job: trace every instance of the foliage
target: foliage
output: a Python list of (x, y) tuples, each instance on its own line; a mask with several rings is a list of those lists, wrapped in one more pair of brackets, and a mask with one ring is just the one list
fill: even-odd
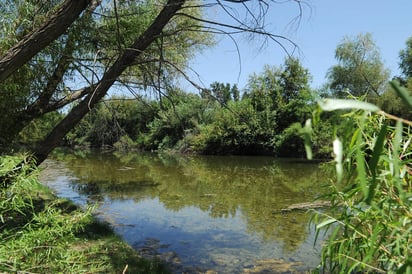
[[(354, 109), (344, 114), (346, 121), (343, 130), (337, 131), (333, 145), (336, 166), (337, 180), (331, 183), (329, 196), (332, 202), (331, 212), (326, 213), (322, 212), (317, 214), (314, 218), (318, 231), (323, 230), (329, 231), (330, 237), (322, 251), (322, 263), (323, 267), (334, 273), (347, 273), (363, 271), (379, 273), (412, 273), (412, 267), (412, 194), (412, 146), (411, 127), (412, 123), (381, 111), (377, 107), (370, 104), (357, 101), (345, 100), (332, 100), (320, 105), (323, 110)], [(408, 94), (396, 84), (391, 84), (398, 94)], [(412, 108), (412, 104), (408, 104), (408, 108)]]
[(383, 62), (381, 60), (380, 53), (373, 40), (371, 34), (360, 34), (354, 38), (346, 37), (337, 47), (335, 53), (335, 57), (339, 63), (330, 68), (327, 75), (330, 87), (335, 97), (346, 97), (348, 92), (352, 95), (358, 97), (365, 95), (369, 95), (373, 94), (378, 95), (382, 93), (388, 80), (389, 74), (388, 70), (384, 68)]
[(133, 100), (122, 97), (113, 97), (101, 103), (86, 116), (65, 138), (67, 146), (73, 146), (111, 147), (116, 143), (127, 137), (135, 141), (142, 134), (148, 131), (148, 125), (154, 118), (159, 110), (159, 106), (157, 102), (140, 99)]
[[(184, 68), (187, 62), (194, 57), (194, 53), (200, 51), (206, 46), (212, 46), (214, 42), (210, 33), (201, 31), (202, 25), (198, 23), (194, 23), (192, 19), (186, 16), (178, 16), (168, 25), (162, 30), (162, 37), (158, 38), (135, 63), (135, 66), (129, 68), (127, 72), (122, 77), (122, 83), (139, 83), (139, 86), (145, 89), (149, 86), (157, 86), (165, 81), (170, 81), (179, 74), (174, 68)], [(117, 5), (117, 9), (110, 9), (110, 12), (98, 22), (98, 26), (99, 32), (96, 33), (94, 39), (97, 43), (98, 50), (108, 57), (102, 62), (106, 66), (115, 59), (119, 51), (126, 49), (133, 43), (137, 35), (141, 35), (153, 21), (158, 14), (161, 7), (157, 1), (150, 0), (146, 1), (118, 1)], [(198, 18), (202, 17), (201, 9), (195, 1), (185, 7), (185, 14)]]
[(266, 153), (271, 151), (269, 146), (270, 132), (266, 130), (265, 125), (261, 123), (258, 114), (254, 110), (249, 100), (243, 99), (242, 101), (236, 102), (229, 102), (228, 107), (219, 109), (215, 112), (211, 123), (200, 127), (199, 134), (196, 138), (198, 142), (195, 147), (205, 154), (255, 154)]
[[(380, 108), (386, 112), (408, 120), (412, 120), (412, 109), (408, 108), (404, 101), (398, 96), (394, 88), (393, 89), (390, 85), (381, 96), (377, 98), (376, 103)], [(412, 96), (412, 78), (409, 78), (405, 86), (410, 96)]]
[(42, 140), (57, 123), (61, 120), (63, 115), (57, 112), (50, 112), (41, 117), (36, 119), (32, 121), (25, 127), (22, 130), (19, 134), (17, 141), (24, 144), (31, 144), (38, 141)]
[(400, 61), (399, 66), (403, 74), (406, 78), (408, 78), (412, 77), (412, 37), (410, 37), (406, 42), (406, 48), (400, 51), (399, 55), (400, 59)]
[[(184, 152), (191, 152), (207, 154), (274, 154), (289, 157), (303, 157), (303, 151), (301, 127), (313, 109), (313, 97), (309, 85), (310, 73), (303, 68), (297, 59), (288, 58), (281, 68), (266, 67), (262, 74), (252, 76), (246, 93), (241, 98), (237, 86), (215, 82), (209, 88), (202, 91), (200, 95), (186, 93), (178, 88), (169, 86), (166, 94), (159, 102), (152, 100), (136, 101), (113, 97), (101, 104), (86, 117), (66, 139), (70, 146), (83, 145), (116, 147), (122, 149), (165, 150), (172, 149)], [(319, 139), (328, 132), (319, 131)], [(323, 146), (318, 142), (319, 149)]]
[[(177, 88), (172, 91), (169, 91), (170, 97), (169, 95), (168, 100), (164, 100), (163, 109), (160, 110), (156, 118), (148, 124), (148, 131), (145, 137), (145, 148), (154, 149), (165, 149), (172, 148), (188, 134), (191, 134), (197, 130), (197, 126), (208, 119), (207, 112), (207, 104), (204, 104), (200, 97), (194, 94), (186, 94)], [(186, 148), (180, 148), (184, 150)]]
[[(97, 222), (91, 217), (91, 208), (85, 212), (78, 209), (70, 202), (54, 198), (50, 192), (37, 181), (37, 171), (29, 165), (25, 165), (19, 172), (15, 174), (13, 184), (7, 187), (0, 187), (0, 238), (2, 243), (0, 247), (0, 272), (11, 273), (19, 272), (34, 273), (121, 273), (129, 263), (129, 270), (135, 273), (167, 273), (164, 267), (157, 262), (149, 262), (137, 257), (131, 249), (117, 238), (108, 226)], [(10, 174), (11, 170), (19, 163), (26, 158), (21, 156), (8, 157), (0, 157), (0, 175)]]
[(290, 58), (285, 59), (283, 66), (279, 68), (266, 66), (261, 74), (258, 75), (254, 74), (250, 77), (247, 91), (244, 97), (251, 99), (255, 110), (265, 115), (267, 119), (276, 119), (275, 130), (282, 131), (294, 122), (305, 122), (307, 114), (311, 111), (309, 106), (312, 99), (311, 91), (309, 86), (310, 76), (309, 71), (302, 67), (298, 59)]
[(225, 84), (217, 82), (213, 82), (210, 86), (210, 90), (202, 90), (201, 93), (201, 97), (205, 99), (214, 100), (218, 102), (223, 105), (226, 105), (230, 100), (239, 101), (240, 93), (240, 92), (236, 84), (232, 86), (228, 83)]
[[(67, 86), (63, 83), (54, 85), (57, 77), (56, 72), (56, 66), (66, 67), (65, 80), (70, 80), (73, 75), (73, 68), (64, 63), (65, 55), (73, 55), (84, 49), (85, 43), (81, 41), (86, 37), (89, 32), (85, 31), (84, 25), (89, 23), (89, 17), (84, 16), (70, 29), (74, 32), (80, 33), (83, 35), (64, 35), (54, 42), (7, 79), (0, 82), (0, 89), (2, 92), (0, 99), (0, 111), (4, 114), (0, 118), (0, 148), (7, 148), (11, 142), (15, 139), (21, 130), (37, 117), (33, 117), (28, 112), (29, 106), (33, 105), (42, 93), (48, 94), (50, 88), (54, 87), (53, 94), (50, 95), (50, 100), (54, 100), (59, 96), (65, 95), (64, 88)], [(8, 5), (4, 5), (5, 13), (3, 13), (5, 20), (1, 20), (1, 28), (0, 57), (7, 50), (31, 31), (37, 27), (46, 20), (55, 7), (61, 1), (47, 1), (47, 3), (40, 3), (37, 1), (26, 1), (12, 0)], [(76, 49), (72, 46), (77, 43)]]
[[(79, 101), (84, 98), (79, 91), (90, 92), (108, 69), (154, 21), (165, 4), (150, 0), (137, 2), (129, 1), (116, 1), (115, 5), (109, 1), (96, 1), (90, 4), (77, 20), (57, 39), (41, 51), (8, 78), (0, 83), (2, 94), (0, 98), (0, 110), (3, 114), (0, 118), (0, 148), (6, 150), (10, 148), (10, 144), (15, 138), (28, 132), (20, 132), (33, 121), (50, 112), (61, 109), (74, 101)], [(206, 45), (213, 45), (213, 40), (209, 32), (201, 31), (203, 24), (194, 21), (193, 17), (202, 18), (201, 6), (191, 2), (190, 6), (185, 6), (181, 16), (175, 16), (163, 30), (160, 35), (156, 35), (153, 42), (118, 78), (117, 83), (128, 86), (132, 90), (146, 90), (148, 86), (156, 85), (159, 89), (174, 76), (184, 70), (189, 59)], [(11, 0), (0, 7), (2, 14), (0, 40), (0, 57), (25, 36), (43, 24), (63, 1), (49, 1), (45, 3), (37, 1), (25, 1)], [(61, 116), (66, 116), (67, 111), (61, 111)], [(31, 136), (22, 137), (28, 142)], [(87, 87), (81, 89), (82, 84)]]
[(300, 157), (305, 154), (304, 146), (303, 142), (302, 125), (298, 122), (292, 124), (281, 133), (283, 134), (278, 135), (273, 138), (274, 146), (277, 155), (291, 157)]

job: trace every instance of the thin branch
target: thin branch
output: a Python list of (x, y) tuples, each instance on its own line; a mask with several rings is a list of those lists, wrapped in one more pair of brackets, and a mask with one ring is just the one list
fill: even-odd
[(381, 111), (377, 112), (380, 114), (392, 120), (399, 121), (397, 122), (401, 122), (410, 126), (412, 126), (412, 121), (407, 120), (403, 118), (399, 117), (396, 116), (385, 112), (381, 110)]
[(185, 16), (194, 20), (208, 24), (213, 25), (230, 29), (238, 30), (240, 32), (252, 33), (262, 35), (266, 37), (268, 37), (282, 48), (287, 55), (289, 56), (291, 55), (284, 45), (277, 39), (288, 41), (286, 42), (290, 43), (294, 48), (294, 49), (299, 48), (297, 44), (290, 39), (286, 37), (285, 36), (272, 34), (263, 30), (256, 29), (250, 28), (246, 28), (223, 23), (221, 23), (204, 19), (200, 18), (184, 13), (177, 13), (177, 15), (184, 16)]

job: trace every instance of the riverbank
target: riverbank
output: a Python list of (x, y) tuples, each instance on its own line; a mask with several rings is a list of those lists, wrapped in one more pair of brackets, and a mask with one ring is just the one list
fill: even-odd
[[(19, 174), (14, 174), (11, 186), (0, 188), (0, 239), (2, 243), (0, 247), (0, 272), (55, 273), (169, 273), (166, 268), (160, 261), (144, 259), (127, 244), (120, 239), (107, 224), (97, 221), (93, 214), (93, 209), (82, 210), (76, 207), (70, 200), (57, 198), (50, 190), (38, 182), (37, 171), (30, 167), (24, 167)], [(22, 157), (0, 157), (0, 175), (8, 174), (13, 167), (22, 160)]]

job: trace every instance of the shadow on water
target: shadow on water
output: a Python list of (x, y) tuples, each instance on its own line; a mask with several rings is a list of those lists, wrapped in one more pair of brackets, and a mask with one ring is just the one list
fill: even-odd
[(280, 269), (279, 261), (289, 265), (293, 270), (302, 271), (314, 268), (319, 261), (319, 245), (314, 245), (314, 230), (309, 225), (310, 214), (303, 212), (280, 214), (281, 209), (296, 203), (312, 201), (322, 194), (322, 186), (327, 183), (329, 176), (315, 163), (266, 157), (204, 156), (177, 156), (148, 154), (91, 153), (82, 155), (70, 154), (58, 155), (55, 160), (47, 161), (42, 176), (42, 181), (51, 187), (60, 195), (70, 198), (79, 204), (96, 203), (100, 217), (111, 223), (117, 232), (135, 248), (148, 255), (156, 253), (166, 254), (165, 258), (176, 265), (191, 267), (195, 269), (212, 269), (222, 273), (237, 273), (246, 272), (264, 262)]

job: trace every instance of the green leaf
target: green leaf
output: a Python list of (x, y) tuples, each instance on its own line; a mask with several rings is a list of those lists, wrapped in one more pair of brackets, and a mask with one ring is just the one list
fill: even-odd
[(386, 139), (387, 127), (386, 125), (383, 125), (381, 128), (376, 141), (374, 145), (374, 147), (371, 160), (370, 160), (369, 164), (371, 172), (374, 177), (376, 176), (376, 170), (379, 159), (383, 150), (384, 143)]
[(336, 99), (325, 99), (318, 101), (318, 103), (321, 109), (325, 111), (330, 111), (346, 109), (359, 109), (367, 111), (375, 112), (380, 111), (380, 108), (375, 105), (369, 103), (356, 100)]
[(316, 229), (318, 230), (324, 227), (329, 225), (330, 224), (337, 222), (337, 220), (333, 218), (330, 218), (326, 220), (317, 225), (316, 224)]
[(356, 157), (356, 165), (357, 175), (362, 192), (365, 198), (368, 194), (367, 181), (365, 165), (365, 160), (363, 152), (363, 141), (362, 134), (358, 134), (357, 136)]
[(366, 201), (367, 204), (370, 204), (375, 194), (375, 189), (377, 184), (376, 177), (377, 169), (377, 165), (381, 156), (381, 154), (383, 150), (384, 143), (386, 139), (387, 127), (388, 126), (384, 125), (381, 128), (376, 141), (374, 147), (371, 160), (369, 162), (369, 166), (372, 176), (372, 182), (369, 189), (368, 195)]
[(400, 86), (399, 82), (395, 81), (391, 81), (390, 83), (391, 87), (395, 90), (398, 95), (403, 101), (406, 104), (412, 109), (412, 96), (410, 95), (408, 90), (404, 87)]

